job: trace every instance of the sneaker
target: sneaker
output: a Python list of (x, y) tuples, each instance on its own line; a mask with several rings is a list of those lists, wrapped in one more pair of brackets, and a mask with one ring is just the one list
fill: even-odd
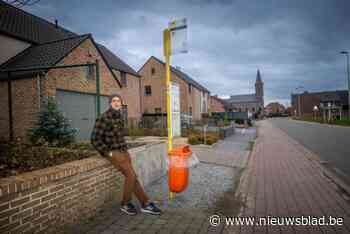
[(136, 215), (137, 213), (137, 211), (134, 205), (130, 202), (125, 205), (122, 205), (120, 208), (121, 211), (129, 215)]
[(146, 206), (142, 206), (141, 208), (141, 212), (146, 213), (152, 214), (155, 215), (160, 215), (162, 211), (152, 202), (149, 202)]

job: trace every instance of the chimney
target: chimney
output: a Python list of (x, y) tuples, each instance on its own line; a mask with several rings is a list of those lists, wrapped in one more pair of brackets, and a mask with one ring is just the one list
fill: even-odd
[(55, 27), (58, 28), (58, 21), (59, 20), (55, 19)]

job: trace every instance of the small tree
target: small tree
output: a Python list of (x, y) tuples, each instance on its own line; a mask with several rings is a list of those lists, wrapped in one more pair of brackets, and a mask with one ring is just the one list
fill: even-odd
[(64, 117), (62, 113), (60, 112), (54, 99), (50, 97), (44, 102), (43, 107), (38, 116), (38, 120), (34, 127), (28, 131), (29, 140), (33, 144), (40, 144), (46, 142), (51, 146), (65, 146), (74, 142), (76, 131), (76, 129), (71, 128), (68, 119)]

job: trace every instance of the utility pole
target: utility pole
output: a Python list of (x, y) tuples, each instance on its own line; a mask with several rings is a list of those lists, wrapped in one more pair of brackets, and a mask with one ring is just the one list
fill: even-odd
[(350, 67), (349, 62), (349, 52), (347, 51), (341, 51), (340, 53), (345, 55), (346, 57), (346, 63), (347, 71), (348, 87), (348, 116), (350, 120), (350, 70), (349, 65)]

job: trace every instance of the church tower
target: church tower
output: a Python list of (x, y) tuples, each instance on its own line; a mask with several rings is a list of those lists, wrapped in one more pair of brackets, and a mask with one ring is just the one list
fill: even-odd
[(257, 73), (255, 85), (255, 94), (257, 98), (261, 103), (262, 105), (262, 109), (264, 106), (264, 92), (263, 85), (264, 85), (262, 81), (259, 69), (258, 68)]

